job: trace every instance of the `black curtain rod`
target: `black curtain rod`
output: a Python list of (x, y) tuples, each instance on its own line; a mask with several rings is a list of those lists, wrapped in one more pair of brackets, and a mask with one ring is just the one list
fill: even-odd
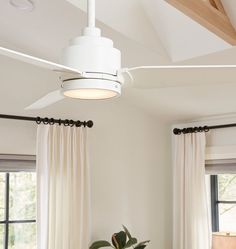
[(203, 126), (197, 127), (191, 127), (180, 129), (177, 128), (173, 129), (173, 133), (176, 135), (179, 135), (183, 133), (184, 134), (192, 133), (203, 132), (209, 132), (210, 130), (217, 129), (228, 128), (232, 127), (236, 127), (236, 123), (233, 123), (231, 124), (218, 125), (212, 126), (205, 126), (201, 127)]
[(77, 121), (65, 119), (66, 120), (50, 118), (32, 117), (20, 116), (10, 115), (0, 114), (0, 118), (5, 119), (21, 120), (28, 121), (33, 121), (37, 123), (38, 124), (52, 125), (56, 124), (73, 127), (74, 126), (79, 127), (83, 126), (85, 127), (92, 128), (93, 126), (93, 121), (89, 120), (90, 121)]

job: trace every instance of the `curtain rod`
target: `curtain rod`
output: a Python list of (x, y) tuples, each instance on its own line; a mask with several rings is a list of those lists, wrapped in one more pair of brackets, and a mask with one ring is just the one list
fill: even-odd
[(83, 126), (85, 127), (92, 128), (93, 126), (93, 121), (89, 120), (90, 121), (81, 121), (77, 120), (77, 121), (65, 119), (66, 120), (50, 118), (44, 117), (46, 118), (36, 117), (30, 117), (22, 116), (10, 115), (0, 114), (0, 118), (3, 119), (23, 120), (26, 121), (33, 121), (37, 123), (37, 124), (41, 124), (42, 123), (46, 125), (52, 125), (56, 124), (73, 127), (74, 126), (79, 127)]
[(185, 134), (191, 133), (204, 132), (209, 132), (210, 130), (217, 129), (228, 128), (232, 127), (236, 127), (236, 123), (234, 123), (230, 124), (219, 125), (211, 126), (207, 126), (191, 127), (181, 129), (177, 128), (173, 129), (173, 133), (176, 135), (181, 135), (182, 133)]

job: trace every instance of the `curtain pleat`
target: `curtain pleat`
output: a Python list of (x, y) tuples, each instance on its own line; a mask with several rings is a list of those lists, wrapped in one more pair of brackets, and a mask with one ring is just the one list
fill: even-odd
[(49, 126), (39, 125), (37, 135), (37, 182), (38, 194), (37, 227), (38, 249), (83, 249), (88, 247), (90, 236), (90, 178), (87, 155), (87, 141), (86, 128), (55, 126)]

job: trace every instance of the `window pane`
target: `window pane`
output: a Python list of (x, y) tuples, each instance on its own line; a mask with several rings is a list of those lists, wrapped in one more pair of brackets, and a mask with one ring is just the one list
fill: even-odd
[(5, 204), (4, 206), (5, 198), (5, 173), (0, 173), (0, 220), (3, 221), (4, 219), (4, 208)]
[(36, 224), (34, 223), (17, 223), (15, 224), (10, 224), (9, 227), (9, 239), (8, 244), (9, 249), (36, 249)]
[(10, 173), (10, 204), (9, 202), (10, 208), (10, 220), (16, 220), (35, 219), (36, 217), (36, 174), (34, 173), (25, 172), (22, 172), (18, 173)]
[(219, 204), (219, 227), (221, 232), (236, 232), (236, 204)]
[(234, 174), (226, 175), (228, 174), (221, 174), (223, 175), (218, 175), (219, 193), (219, 200), (226, 201), (236, 201), (236, 175)]
[(4, 241), (4, 225), (0, 225), (0, 249), (3, 249)]

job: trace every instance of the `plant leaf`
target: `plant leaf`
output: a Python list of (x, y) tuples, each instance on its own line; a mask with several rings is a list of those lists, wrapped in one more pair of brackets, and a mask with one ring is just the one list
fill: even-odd
[(92, 244), (89, 248), (92, 249), (97, 249), (103, 247), (112, 247), (112, 246), (108, 241), (100, 240), (101, 241), (97, 241)]
[(143, 249), (148, 245), (142, 245), (134, 247), (134, 249)]
[(141, 242), (134, 247), (134, 249), (143, 249), (148, 245), (145, 245), (151, 241), (149, 240)]
[(129, 239), (129, 240), (126, 244), (124, 248), (128, 248), (132, 246), (137, 243), (137, 239), (136, 238), (133, 238)]
[(122, 225), (124, 230), (127, 235), (130, 240), (132, 237), (128, 229), (123, 225)]
[(126, 244), (127, 236), (125, 232), (123, 231), (118, 232), (120, 233), (115, 233), (112, 237), (112, 243), (115, 247), (115, 248), (119, 249), (123, 249), (124, 248)]

